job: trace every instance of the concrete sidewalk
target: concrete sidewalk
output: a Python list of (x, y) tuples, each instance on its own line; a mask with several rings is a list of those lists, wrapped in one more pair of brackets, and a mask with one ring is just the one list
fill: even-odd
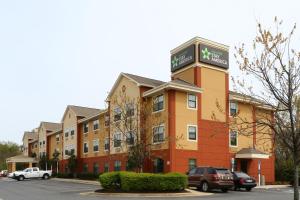
[(260, 186), (254, 187), (257, 189), (282, 189), (292, 187), (289, 185), (262, 185), (264, 186)]
[(75, 183), (82, 184), (95, 185), (100, 187), (101, 189), (100, 182), (98, 181), (87, 180), (73, 179), (57, 178), (51, 178), (52, 180), (66, 182)]

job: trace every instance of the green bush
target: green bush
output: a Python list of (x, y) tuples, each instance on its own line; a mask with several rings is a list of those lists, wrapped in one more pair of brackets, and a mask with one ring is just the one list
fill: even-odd
[(99, 176), (99, 179), (101, 184), (104, 189), (109, 189), (107, 190), (114, 189), (120, 189), (120, 172), (108, 172), (110, 173), (105, 173)]
[(120, 189), (125, 192), (134, 191), (154, 191), (158, 192), (169, 191), (179, 191), (184, 190), (187, 186), (187, 176), (182, 174), (177, 173), (159, 174), (145, 173), (123, 172), (114, 172), (110, 173), (107, 173), (100, 176), (100, 181), (104, 189)]

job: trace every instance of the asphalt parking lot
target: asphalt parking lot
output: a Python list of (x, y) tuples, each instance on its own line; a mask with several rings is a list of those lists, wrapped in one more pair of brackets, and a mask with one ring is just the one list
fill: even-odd
[[(83, 184), (64, 182), (53, 180), (27, 180), (20, 182), (10, 179), (5, 178), (0, 180), (0, 200), (80, 200), (84, 199), (86, 200), (101, 199), (105, 200), (116, 199), (122, 199), (126, 200), (133, 199), (171, 199), (166, 195), (162, 195), (165, 197), (126, 197), (103, 195), (87, 195), (100, 188), (99, 186), (93, 185)], [(251, 192), (239, 191), (230, 191), (227, 193), (215, 192), (211, 195), (207, 196), (195, 197), (177, 197), (177, 199), (212, 199), (216, 200), (220, 199), (225, 200), (280, 200), (292, 199), (293, 194), (291, 187), (286, 189), (271, 189), (267, 190), (261, 189), (255, 189)]]

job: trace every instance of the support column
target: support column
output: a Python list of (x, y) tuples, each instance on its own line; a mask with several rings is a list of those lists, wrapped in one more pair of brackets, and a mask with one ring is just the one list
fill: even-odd
[(32, 168), (32, 162), (29, 162), (29, 168)]
[(16, 163), (14, 162), (10, 164), (12, 164), (12, 172), (16, 171)]

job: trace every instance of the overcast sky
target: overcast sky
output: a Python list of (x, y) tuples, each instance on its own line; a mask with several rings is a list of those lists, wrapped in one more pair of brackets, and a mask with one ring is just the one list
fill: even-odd
[[(271, 27), (275, 15), (284, 20), (286, 28), (290, 28), (293, 23), (300, 24), (299, 5), (296, 1), (286, 1), (222, 0), (218, 1), (184, 0), (153, 0), (145, 1), (109, 0), (105, 1), (73, 0), (68, 1), (58, 0), (41, 1), (21, 0), (0, 0), (0, 137), (0, 141), (13, 141), (21, 144), (23, 132), (37, 127), (41, 121), (60, 122), (64, 111), (68, 104), (100, 108), (104, 108), (107, 94), (120, 72), (126, 72), (166, 81), (170, 79), (170, 50), (193, 37), (198, 36), (226, 44), (231, 47), (230, 58), (230, 74), (235, 76), (239, 73), (233, 57), (233, 47), (243, 42), (250, 43), (256, 34), (255, 24), (257, 20)], [(296, 40), (300, 39), (298, 30)]]

